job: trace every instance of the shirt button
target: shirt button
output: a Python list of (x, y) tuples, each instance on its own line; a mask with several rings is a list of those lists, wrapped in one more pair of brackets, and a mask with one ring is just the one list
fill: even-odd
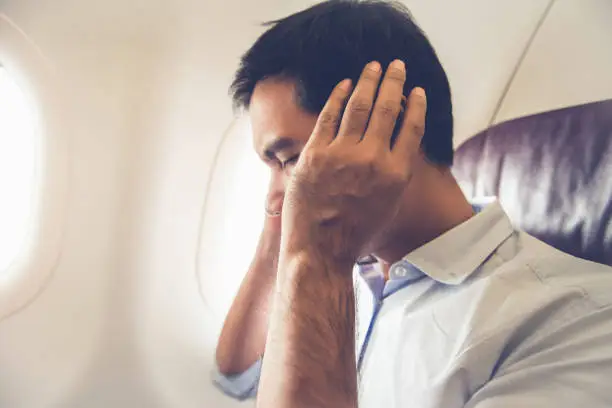
[(396, 268), (395, 266), (393, 273), (396, 277), (403, 278), (407, 276), (409, 272), (407, 268), (403, 266), (397, 266)]

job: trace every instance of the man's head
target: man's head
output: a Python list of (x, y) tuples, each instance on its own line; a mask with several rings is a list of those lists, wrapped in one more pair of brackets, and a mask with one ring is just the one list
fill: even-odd
[(255, 148), (272, 169), (271, 206), (281, 204), (285, 185), (291, 167), (311, 134), (318, 115), (334, 86), (344, 78), (351, 78), (355, 84), (367, 62), (379, 61), (385, 69), (395, 58), (406, 62), (407, 78), (404, 89), (405, 96), (417, 85), (427, 91), (428, 106), (425, 133), (421, 146), (428, 163), (438, 167), (451, 167), (453, 156), (452, 132), (453, 128), (451, 96), (447, 77), (430, 43), (404, 7), (395, 3), (373, 0), (358, 1), (333, 0), (321, 3), (280, 20), (268, 23), (270, 27), (243, 56), (231, 88), (235, 107), (248, 109), (252, 125)]

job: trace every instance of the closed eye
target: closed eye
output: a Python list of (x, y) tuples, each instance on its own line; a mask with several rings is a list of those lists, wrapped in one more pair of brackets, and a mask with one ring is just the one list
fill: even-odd
[(286, 168), (288, 166), (294, 165), (297, 161), (299, 158), (299, 154), (294, 156), (286, 160), (281, 162), (281, 166), (282, 168)]

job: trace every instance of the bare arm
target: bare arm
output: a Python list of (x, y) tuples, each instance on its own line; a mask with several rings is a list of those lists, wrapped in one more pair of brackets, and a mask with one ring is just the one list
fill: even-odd
[(271, 318), (267, 352), (264, 360), (257, 407), (326, 407), (349, 408), (357, 406), (357, 379), (355, 359), (354, 334), (355, 311), (352, 275), (352, 261), (341, 264), (331, 264), (313, 252), (308, 252), (299, 257), (286, 258), (280, 266), (283, 276), (279, 283)]
[[(412, 161), (419, 151), (425, 120), (425, 94), (420, 88), (411, 93), (397, 140), (391, 144), (392, 132), (400, 111), (405, 74), (404, 63), (396, 60), (387, 71), (377, 96), (376, 91), (382, 74), (380, 64), (369, 63), (352, 93), (350, 82), (344, 80), (335, 88), (320, 115), (315, 128), (297, 162), (288, 186), (283, 207), (283, 229), (276, 290), (258, 395), (258, 407), (292, 408), (321, 407), (356, 408), (358, 399), (354, 333), (354, 296), (351, 271), (353, 262), (371, 248), (371, 239), (393, 223), (412, 175)], [(337, 125), (347, 98), (348, 104), (338, 131)]]
[(267, 335), (269, 310), (275, 281), (279, 249), (280, 231), (280, 219), (267, 218), (254, 258), (228, 313), (219, 340), (216, 352), (216, 358), (219, 371), (226, 376), (242, 373), (257, 361), (263, 354)]

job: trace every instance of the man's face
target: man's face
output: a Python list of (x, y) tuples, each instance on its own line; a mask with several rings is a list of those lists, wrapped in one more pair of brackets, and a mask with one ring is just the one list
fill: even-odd
[(298, 106), (293, 84), (289, 81), (269, 79), (257, 83), (250, 102), (249, 114), (253, 133), (254, 148), (263, 161), (271, 168), (272, 175), (268, 196), (268, 208), (272, 211), (280, 211), (287, 182), (293, 168), (302, 150), (313, 131), (318, 115), (310, 114)]
[[(307, 142), (315, 126), (318, 116), (305, 111), (298, 106), (293, 84), (289, 81), (268, 79), (258, 83), (251, 98), (249, 113), (253, 134), (254, 148), (261, 158), (271, 169), (271, 181), (269, 189), (267, 206), (270, 211), (281, 211), (286, 186), (294, 166), (303, 148)], [(380, 236), (373, 238), (370, 244), (368, 253), (376, 253), (377, 249), (390, 246), (393, 242), (398, 241), (405, 229), (405, 225), (409, 224), (413, 227), (421, 222), (414, 209), (419, 204), (412, 198), (421, 196), (419, 177), (413, 177), (410, 187), (406, 189), (405, 194), (408, 198), (403, 204), (397, 217), (403, 222), (392, 222)]]

